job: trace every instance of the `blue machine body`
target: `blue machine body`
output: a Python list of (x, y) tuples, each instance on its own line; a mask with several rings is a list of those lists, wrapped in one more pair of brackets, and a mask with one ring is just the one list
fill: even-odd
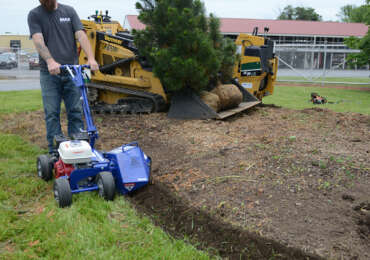
[(145, 155), (137, 143), (132, 143), (115, 149), (107, 153), (106, 152), (106, 157), (110, 160), (111, 164), (111, 171), (115, 179), (116, 187), (121, 194), (125, 194), (139, 189), (148, 184), (150, 176), (150, 171), (151, 159)]
[[(111, 171), (110, 164), (109, 160), (104, 158), (104, 157), (98, 150), (92, 150), (95, 157), (91, 158), (92, 160), (88, 167), (74, 169), (71, 173), (69, 179), (72, 194), (73, 193), (78, 193), (86, 191), (91, 191), (98, 190), (98, 187), (93, 179), (99, 173), (105, 171)], [(83, 181), (89, 179), (90, 176), (91, 181)]]
[[(87, 167), (78, 167), (73, 170), (69, 177), (69, 181), (72, 193), (77, 193), (87, 191), (99, 190), (95, 182), (94, 177), (101, 172), (106, 171), (111, 172), (114, 178), (116, 189), (122, 194), (126, 194), (132, 192), (141, 188), (148, 184), (150, 178), (151, 160), (142, 150), (139, 146), (137, 142), (130, 143), (116, 148), (108, 152), (103, 153), (94, 149), (96, 139), (98, 139), (98, 133), (93, 121), (89, 107), (86, 88), (83, 75), (83, 69), (89, 67), (85, 65), (64, 65), (60, 68), (68, 70), (76, 87), (79, 87), (83, 104), (84, 115), (86, 122), (87, 132), (89, 136), (89, 142), (94, 155)], [(66, 175), (60, 178), (68, 178)]]

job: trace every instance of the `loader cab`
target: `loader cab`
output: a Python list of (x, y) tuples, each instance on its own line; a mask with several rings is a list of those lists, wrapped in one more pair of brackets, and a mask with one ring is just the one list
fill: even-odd
[(234, 78), (236, 78), (242, 87), (260, 100), (265, 96), (273, 94), (274, 88), (274, 83), (276, 79), (277, 65), (277, 59), (274, 53), (274, 42), (262, 36), (258, 36), (255, 30), (252, 35), (246, 34), (240, 34), (237, 38), (235, 42), (237, 46), (237, 51), (240, 56), (237, 66), (234, 67)]
[[(114, 60), (109, 60), (111, 56), (110, 53), (116, 51), (112, 46), (118, 45), (120, 46), (123, 41), (118, 35), (120, 34), (129, 33), (119, 23), (119, 22), (111, 20), (111, 18), (108, 14), (107, 10), (104, 16), (102, 12), (95, 11), (97, 12), (95, 14), (88, 17), (88, 20), (81, 20), (83, 26), (95, 55), (96, 60), (101, 64), (105, 64), (114, 62)], [(87, 55), (82, 51), (79, 60), (80, 64), (85, 64), (87, 60)], [(134, 55), (129, 49), (122, 58), (126, 58)], [(79, 43), (77, 43), (79, 48)]]

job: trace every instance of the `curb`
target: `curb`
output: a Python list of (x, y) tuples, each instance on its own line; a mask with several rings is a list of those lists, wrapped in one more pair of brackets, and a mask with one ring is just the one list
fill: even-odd
[(0, 74), (0, 80), (39, 80), (39, 77), (25, 76), (26, 77), (18, 76), (1, 76)]
[(17, 77), (15, 76), (1, 76), (0, 74), (0, 80), (6, 80), (13, 79), (17, 79)]

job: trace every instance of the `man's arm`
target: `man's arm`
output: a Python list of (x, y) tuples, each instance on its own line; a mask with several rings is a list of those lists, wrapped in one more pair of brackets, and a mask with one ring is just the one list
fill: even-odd
[(91, 70), (94, 71), (99, 70), (99, 67), (95, 59), (90, 43), (85, 32), (81, 30), (75, 32), (75, 35), (85, 53), (86, 53), (88, 60), (87, 64), (90, 65)]
[(50, 74), (55, 75), (59, 74), (60, 72), (60, 64), (55, 61), (51, 55), (49, 50), (45, 44), (44, 39), (42, 33), (36, 33), (32, 35), (32, 40), (36, 48), (36, 49), (40, 55), (45, 61), (47, 63), (48, 69)]

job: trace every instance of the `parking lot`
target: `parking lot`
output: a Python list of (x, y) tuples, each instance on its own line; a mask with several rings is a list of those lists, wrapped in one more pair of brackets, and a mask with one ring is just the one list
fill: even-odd
[(29, 90), (36, 89), (40, 89), (39, 76), (39, 70), (29, 70), (28, 63), (20, 63), (18, 68), (14, 68), (10, 70), (0, 70), (0, 91)]

